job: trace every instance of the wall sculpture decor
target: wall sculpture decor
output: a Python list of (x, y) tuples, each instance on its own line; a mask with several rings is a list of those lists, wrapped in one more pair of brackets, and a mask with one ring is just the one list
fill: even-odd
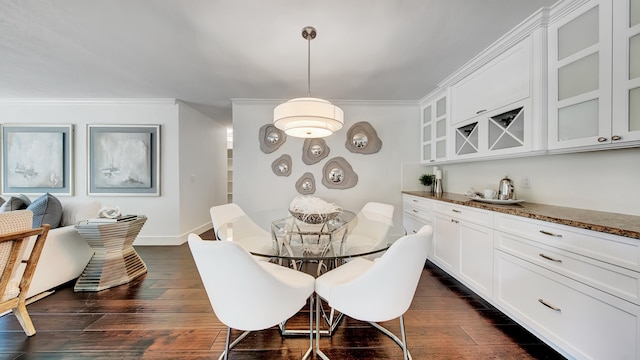
[(271, 166), (274, 173), (278, 176), (289, 176), (291, 173), (291, 164), (292, 164), (290, 155), (284, 154), (272, 162)]
[(319, 138), (308, 138), (304, 140), (302, 158), (303, 162), (307, 165), (312, 165), (320, 161), (329, 155), (330, 150), (326, 143), (323, 139)]
[(342, 157), (337, 157), (327, 161), (323, 168), (323, 175), (322, 182), (325, 187), (332, 189), (345, 189), (353, 187), (358, 183), (358, 176), (353, 170), (350, 164)]
[(306, 172), (300, 177), (296, 183), (296, 188), (299, 193), (303, 195), (307, 195), (314, 194), (316, 189), (314, 176), (311, 172)]
[(372, 125), (367, 122), (357, 122), (348, 131), (345, 146), (348, 150), (354, 153), (369, 154), (377, 153), (382, 148), (382, 142)]
[(261, 127), (259, 131), (259, 138), (260, 148), (263, 152), (268, 154), (273, 152), (279, 148), (286, 140), (286, 134), (281, 130), (277, 128), (271, 124), (266, 124)]

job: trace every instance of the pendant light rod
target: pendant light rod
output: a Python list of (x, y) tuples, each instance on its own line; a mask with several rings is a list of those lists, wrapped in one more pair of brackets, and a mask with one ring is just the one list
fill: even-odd
[(308, 41), (308, 86), (307, 97), (310, 97), (310, 43), (313, 38), (314, 40), (317, 35), (316, 29), (314, 27), (308, 26), (302, 29), (302, 37)]

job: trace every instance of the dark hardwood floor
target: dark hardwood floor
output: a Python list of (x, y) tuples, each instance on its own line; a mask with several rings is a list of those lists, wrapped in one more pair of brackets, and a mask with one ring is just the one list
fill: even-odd
[[(73, 293), (73, 284), (67, 284), (50, 296), (27, 306), (38, 334), (28, 338), (12, 314), (0, 317), (0, 359), (216, 359), (224, 348), (226, 329), (216, 318), (206, 296), (187, 244), (181, 246), (135, 247), (149, 268), (148, 273), (128, 284), (98, 292)], [(405, 316), (408, 344), (414, 359), (561, 359), (561, 356), (429, 262), (424, 270), (413, 303)], [(321, 348), (334, 359), (402, 359), (402, 352), (391, 340), (365, 323), (345, 318), (331, 338), (321, 338)], [(231, 352), (230, 359), (299, 359), (308, 346), (308, 337), (281, 337), (276, 327), (252, 333)], [(291, 323), (308, 326), (308, 314), (302, 311)], [(399, 322), (395, 320), (382, 324), (399, 334)], [(229, 276), (233, 276), (233, 269), (229, 269)]]

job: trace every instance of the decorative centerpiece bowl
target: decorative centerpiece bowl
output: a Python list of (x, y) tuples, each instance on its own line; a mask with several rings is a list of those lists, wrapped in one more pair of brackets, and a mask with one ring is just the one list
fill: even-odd
[(342, 208), (335, 204), (327, 202), (319, 198), (310, 196), (298, 196), (290, 203), (289, 211), (294, 218), (308, 224), (321, 224), (336, 218), (342, 213)]
[(320, 224), (336, 218), (342, 211), (338, 211), (330, 213), (308, 213), (298, 212), (291, 210), (289, 211), (293, 217), (303, 222), (310, 224)]

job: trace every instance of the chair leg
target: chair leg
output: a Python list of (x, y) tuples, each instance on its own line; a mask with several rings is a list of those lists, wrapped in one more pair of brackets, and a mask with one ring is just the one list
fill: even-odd
[(405, 329), (403, 318), (402, 314), (399, 319), (400, 319), (401, 334), (403, 347), (402, 345), (404, 360), (409, 360), (408, 348), (407, 347)]
[(309, 311), (310, 322), (309, 331), (309, 342), (310, 340), (308, 351), (303, 355), (302, 359), (304, 360), (310, 358), (313, 352), (313, 338), (314, 334), (313, 329), (313, 324), (314, 302), (314, 295), (312, 294), (309, 298), (309, 304), (310, 302)]
[(412, 357), (408, 350), (406, 346), (406, 338), (403, 319), (403, 316), (400, 316), (400, 323), (401, 327), (402, 341), (397, 336), (387, 329), (383, 327), (377, 323), (373, 322), (368, 322), (373, 326), (393, 340), (398, 345), (402, 348), (404, 355), (404, 360), (412, 360)]
[(33, 324), (27, 311), (25, 303), (21, 301), (16, 307), (12, 310), (18, 321), (22, 327), (27, 336), (33, 336), (36, 332), (35, 328)]
[(329, 357), (320, 350), (320, 329), (319, 324), (321, 319), (320, 308), (321, 301), (320, 297), (317, 293), (316, 296), (316, 349), (316, 356), (324, 360), (329, 360)]
[(228, 343), (230, 342), (231, 328), (227, 326), (227, 333), (225, 346), (225, 350), (220, 356), (217, 360), (223, 360), (221, 359), (227, 360), (229, 351), (233, 348), (243, 339), (251, 332), (249, 331), (245, 331), (235, 340), (230, 344)]

